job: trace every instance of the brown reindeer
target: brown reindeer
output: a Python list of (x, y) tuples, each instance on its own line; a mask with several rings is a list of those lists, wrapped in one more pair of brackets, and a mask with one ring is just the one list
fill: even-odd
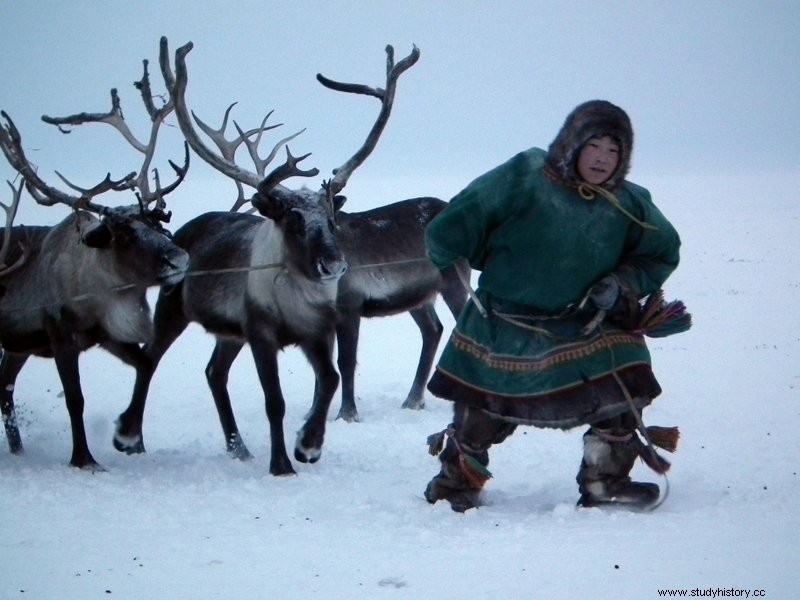
[[(80, 383), (78, 354), (96, 344), (135, 368), (145, 359), (140, 345), (151, 338), (152, 323), (145, 293), (148, 287), (174, 284), (182, 278), (188, 264), (188, 253), (175, 245), (161, 223), (169, 220), (163, 197), (181, 183), (188, 169), (189, 147), (183, 168), (170, 162), (178, 177), (174, 183), (162, 189), (156, 172), (156, 189), (151, 191), (147, 173), (154, 154), (157, 127), (172, 109), (171, 104), (158, 109), (149, 104), (153, 125), (149, 144), (139, 144), (124, 124), (116, 91), (112, 89), (112, 110), (106, 114), (81, 114), (61, 119), (42, 118), (61, 127), (89, 122), (106, 122), (123, 132), (145, 156), (141, 171), (115, 181), (110, 176), (92, 189), (81, 189), (61, 179), (79, 195), (75, 196), (48, 185), (25, 157), (21, 136), (11, 119), (3, 112), (4, 123), (0, 128), (0, 145), (11, 166), (18, 171), (29, 193), (42, 205), (66, 204), (73, 212), (54, 227), (6, 227), (6, 241), (0, 254), (7, 267), (0, 269), (0, 343), (4, 351), (0, 363), (0, 405), (10, 450), (13, 454), (22, 454), (23, 446), (15, 414), (13, 392), (17, 376), (30, 355), (54, 358), (62, 384), (72, 429), (73, 449), (70, 464), (83, 469), (102, 470), (88, 449), (83, 419), (84, 399)], [(105, 207), (94, 200), (105, 192), (135, 190), (139, 202), (132, 206)], [(7, 211), (9, 225), (22, 191), (21, 182)]]
[[(175, 241), (191, 255), (188, 277), (168, 293), (161, 292), (154, 314), (155, 337), (146, 348), (151, 364), (139, 370), (130, 406), (119, 418), (115, 442), (118, 449), (130, 452), (144, 451), (141, 428), (148, 387), (159, 360), (190, 322), (198, 322), (218, 340), (205, 372), (220, 419), (228, 452), (241, 460), (251, 456), (237, 427), (226, 385), (230, 366), (245, 344), (249, 343), (263, 390), (271, 437), (270, 474), (283, 475), (295, 472), (286, 452), (283, 428), (285, 405), (279, 379), (277, 353), (287, 345), (299, 345), (315, 372), (315, 390), (311, 410), (297, 436), (294, 455), (300, 462), (315, 462), (320, 458), (328, 409), (340, 379), (332, 360), (338, 282), (348, 267), (337, 241), (334, 217), (339, 196), (353, 172), (371, 154), (390, 116), (398, 76), (417, 61), (418, 50), (395, 65), (391, 47), (387, 47), (387, 84), (385, 90), (338, 84), (342, 90), (373, 94), (381, 100), (381, 112), (363, 144), (318, 191), (287, 189), (280, 182), (292, 176), (316, 176), (317, 169), (302, 170), (296, 165), (306, 157), (295, 158), (287, 151), (287, 162), (264, 176), (264, 170), (278, 149), (295, 136), (279, 141), (265, 160), (258, 157), (257, 147), (267, 123), (252, 132), (239, 131), (238, 139), (224, 140), (224, 128), (211, 136), (220, 152), (209, 149), (196, 132), (184, 98), (188, 78), (185, 57), (192, 47), (190, 43), (176, 50), (173, 75), (165, 37), (161, 42), (161, 68), (183, 134), (194, 151), (209, 164), (238, 183), (258, 189), (251, 202), (264, 218), (233, 212), (208, 213), (195, 218), (175, 233)], [(237, 147), (246, 144), (258, 172), (245, 171), (232, 160)]]
[(422, 346), (414, 381), (401, 407), (421, 410), (424, 406), (424, 390), (444, 328), (435, 311), (435, 301), (440, 294), (454, 317), (458, 317), (466, 301), (467, 293), (459, 277), (469, 278), (469, 265), (465, 262), (440, 272), (426, 257), (424, 235), (425, 227), (447, 204), (436, 198), (423, 197), (401, 201), (367, 211), (355, 213), (340, 211), (337, 215), (340, 245), (348, 258), (350, 269), (340, 282), (337, 300), (338, 322), (337, 326), (338, 364), (342, 382), (342, 400), (338, 417), (350, 422), (359, 420), (355, 399), (355, 374), (360, 324), (361, 318), (381, 317), (410, 312), (422, 335)]

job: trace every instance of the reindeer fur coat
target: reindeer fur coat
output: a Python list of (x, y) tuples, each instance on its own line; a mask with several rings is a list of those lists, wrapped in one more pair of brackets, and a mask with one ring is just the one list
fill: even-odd
[[(630, 409), (613, 373), (621, 377), (640, 409), (662, 391), (651, 370), (650, 356), (643, 337), (607, 321), (588, 336), (581, 331), (596, 313), (588, 306), (578, 308), (591, 286), (608, 274), (616, 275), (626, 299), (635, 302), (658, 289), (678, 264), (680, 241), (677, 232), (651, 200), (649, 191), (626, 180), (633, 137), (626, 114), (609, 103), (594, 101), (578, 107), (570, 116), (548, 152), (532, 147), (470, 183), (429, 226), (425, 235), (429, 257), (438, 268), (445, 268), (463, 256), (480, 273), (477, 297), (489, 313), (485, 317), (473, 301), (465, 307), (429, 384), (429, 390), (437, 396), (475, 406), (512, 422), (546, 427), (567, 428), (615, 416)], [(581, 146), (594, 136), (611, 135), (620, 144), (620, 165), (604, 186), (620, 202), (618, 207), (598, 193), (588, 200), (574, 169)], [(513, 315), (513, 323), (500, 316)]]

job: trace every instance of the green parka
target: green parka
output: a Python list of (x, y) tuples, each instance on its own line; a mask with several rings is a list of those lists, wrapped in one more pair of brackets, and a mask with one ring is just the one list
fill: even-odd
[[(590, 304), (581, 310), (577, 308), (593, 284), (608, 274), (616, 275), (625, 295), (642, 298), (659, 288), (679, 263), (680, 240), (676, 231), (651, 200), (648, 190), (623, 180), (613, 192), (620, 205), (615, 207), (604, 195), (583, 190), (559, 178), (546, 166), (548, 152), (533, 147), (471, 182), (426, 229), (427, 255), (440, 270), (464, 258), (480, 273), (477, 295), (491, 313), (484, 317), (472, 301), (465, 307), (428, 387), (435, 395), (481, 407), (500, 416), (523, 423), (553, 427), (569, 427), (612, 416), (629, 408), (610, 373), (618, 372), (641, 407), (661, 392), (650, 368), (650, 356), (642, 336), (606, 322), (588, 337), (580, 331), (594, 315)], [(496, 315), (513, 315), (517, 325)]]

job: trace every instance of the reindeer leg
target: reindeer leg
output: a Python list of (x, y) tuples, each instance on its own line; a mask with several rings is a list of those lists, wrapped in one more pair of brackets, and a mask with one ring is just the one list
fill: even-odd
[[(110, 341), (101, 344), (101, 347), (128, 365), (134, 367), (137, 373), (149, 368), (151, 364), (149, 358), (139, 344)], [(112, 441), (115, 448), (128, 454), (141, 453), (145, 451), (141, 435), (135, 437), (131, 436), (124, 436), (119, 433), (120, 422), (118, 419), (117, 424), (117, 429)]]
[(212, 393), (225, 438), (227, 451), (232, 457), (242, 460), (252, 459), (252, 455), (247, 448), (238, 429), (227, 388), (228, 376), (231, 366), (243, 347), (243, 343), (227, 340), (218, 339), (217, 343), (205, 371), (207, 381)]
[(285, 413), (285, 402), (281, 390), (278, 370), (277, 349), (272, 343), (258, 335), (249, 335), (251, 349), (261, 384), (264, 391), (266, 412), (270, 427), (271, 447), (270, 473), (275, 476), (296, 474), (286, 451), (283, 424)]
[(443, 326), (435, 311), (433, 303), (428, 303), (409, 311), (412, 317), (419, 328), (422, 338), (422, 347), (418, 366), (412, 386), (401, 407), (418, 410), (424, 408), (424, 391), (433, 363), (436, 351), (443, 332)]
[(13, 396), (16, 378), (30, 355), (11, 354), (4, 350), (0, 364), (0, 407), (10, 452), (14, 454), (22, 454), (24, 450), (17, 422)]
[(327, 415), (333, 397), (339, 384), (339, 376), (332, 362), (331, 345), (328, 340), (315, 339), (305, 343), (301, 346), (314, 371), (316, 379), (315, 386), (315, 394), (311, 412), (302, 428), (298, 431), (295, 448), (295, 458), (300, 461), (314, 463), (319, 460), (324, 439)]
[[(151, 343), (145, 345), (140, 355), (134, 359), (130, 354), (125, 354), (136, 371), (136, 378), (130, 403), (123, 413), (118, 416), (113, 444), (118, 451), (130, 454), (145, 453), (142, 431), (143, 417), (151, 380), (163, 355), (189, 324), (183, 313), (181, 287), (177, 286), (168, 292), (161, 290), (154, 314), (154, 337)], [(115, 354), (123, 361), (127, 362), (125, 357)], [(114, 354), (110, 346), (106, 348)]]
[(57, 369), (62, 383), (66, 404), (70, 419), (73, 442), (73, 450), (70, 465), (82, 469), (94, 471), (104, 471), (104, 468), (97, 463), (91, 454), (88, 445), (83, 418), (84, 400), (80, 384), (79, 361), (79, 351), (72, 341), (64, 338), (67, 336), (57, 336), (62, 339), (53, 339), (53, 333), (57, 328), (52, 326), (47, 329), (51, 335), (51, 344)]
[(360, 419), (355, 402), (354, 380), (357, 361), (357, 353), (360, 325), (360, 317), (358, 313), (349, 312), (340, 316), (340, 321), (337, 326), (336, 333), (338, 345), (338, 355), (337, 360), (342, 383), (341, 396), (341, 407), (336, 418), (345, 420), (347, 422), (359, 422)]

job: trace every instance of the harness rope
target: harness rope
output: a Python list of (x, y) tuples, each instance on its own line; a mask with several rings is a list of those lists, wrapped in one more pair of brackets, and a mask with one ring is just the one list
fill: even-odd
[[(0, 313), (16, 313), (40, 310), (73, 302), (83, 301), (95, 297), (132, 290), (142, 286), (130, 282), (109, 287), (103, 290), (83, 293), (50, 303), (31, 306), (3, 308)], [(223, 274), (228, 274), (281, 268), (286, 266), (282, 263), (264, 263), (266, 264), (237, 267), (232, 267), (217, 269), (195, 270), (185, 273), (184, 278)], [(428, 258), (417, 258), (377, 263), (371, 263), (350, 267), (350, 270), (357, 270), (428, 262)]]

